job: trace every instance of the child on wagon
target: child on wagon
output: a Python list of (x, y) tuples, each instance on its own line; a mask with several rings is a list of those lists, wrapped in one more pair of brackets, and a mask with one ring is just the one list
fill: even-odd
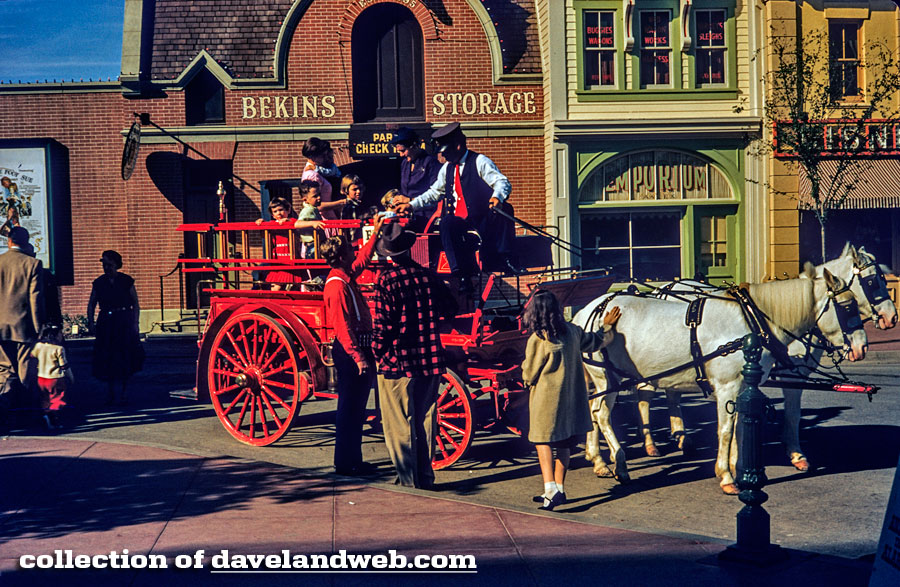
[(583, 370), (582, 353), (592, 352), (609, 344), (613, 337), (612, 328), (622, 313), (618, 307), (613, 307), (603, 319), (603, 329), (598, 332), (585, 332), (579, 326), (566, 322), (557, 298), (550, 292), (540, 291), (532, 299), (525, 312), (523, 319), (524, 325), (532, 333), (527, 343), (525, 359), (522, 365), (523, 382), (530, 389), (529, 406), (530, 417), (529, 441), (536, 445), (544, 486), (543, 494), (534, 498), (542, 504), (539, 509), (552, 510), (566, 501), (564, 482), (572, 448), (592, 429), (588, 396)]

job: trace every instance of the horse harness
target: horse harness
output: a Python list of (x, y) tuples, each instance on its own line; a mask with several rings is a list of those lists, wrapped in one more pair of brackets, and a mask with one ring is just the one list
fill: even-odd
[[(759, 337), (763, 345), (776, 358), (776, 363), (786, 367), (794, 365), (785, 346), (772, 333), (767, 316), (756, 304), (747, 290), (737, 285), (733, 285), (723, 291), (730, 297), (724, 297), (699, 288), (689, 293), (695, 297), (688, 299), (666, 288), (659, 292), (688, 303), (684, 323), (690, 330), (690, 350), (692, 361), (647, 377), (634, 377), (613, 365), (605, 348), (600, 350), (603, 360), (598, 362), (585, 357), (584, 362), (590, 365), (601, 367), (607, 371), (608, 387), (606, 391), (592, 394), (592, 398), (672, 375), (692, 366), (694, 367), (696, 384), (707, 398), (713, 391), (706, 373), (706, 363), (713, 359), (731, 354), (741, 349), (743, 341), (742, 337), (721, 345), (711, 352), (704, 354), (698, 339), (697, 332), (702, 320), (705, 303), (709, 298), (735, 301), (741, 309), (745, 322), (752, 333)], [(850, 289), (846, 284), (841, 290), (829, 290), (829, 299), (816, 319), (816, 323), (827, 310), (829, 303), (834, 302), (839, 323), (846, 340), (848, 328), (856, 329), (862, 326), (855, 297), (846, 303), (837, 302), (837, 296)], [(618, 296), (625, 295), (639, 297), (658, 296), (644, 292), (640, 292), (632, 285), (623, 291), (615, 293), (605, 299), (592, 311), (587, 323), (593, 326), (596, 319), (604, 314), (609, 302)], [(795, 334), (785, 331), (794, 339), (801, 340)]]

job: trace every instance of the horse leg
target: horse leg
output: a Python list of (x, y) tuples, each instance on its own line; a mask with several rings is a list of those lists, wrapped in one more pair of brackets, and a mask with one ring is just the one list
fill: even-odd
[(805, 472), (809, 470), (810, 465), (800, 446), (799, 439), (799, 426), (801, 414), (801, 403), (802, 389), (782, 389), (784, 396), (784, 409), (783, 442), (788, 455), (792, 464), (798, 471)]
[(715, 469), (715, 474), (720, 480), (720, 486), (723, 492), (730, 495), (737, 495), (739, 490), (735, 483), (733, 472), (731, 467), (732, 453), (736, 456), (736, 446), (735, 431), (736, 415), (728, 413), (726, 409), (729, 400), (733, 400), (737, 397), (737, 393), (740, 383), (740, 378), (735, 385), (731, 383), (721, 389), (716, 389), (718, 425), (718, 448)]
[(660, 453), (654, 442), (652, 437), (650, 423), (649, 404), (655, 389), (647, 384), (642, 384), (637, 386), (638, 398), (637, 406), (641, 424), (641, 431), (644, 441), (644, 445), (647, 456), (652, 457), (659, 457)]
[[(600, 408), (596, 413), (596, 420), (600, 430), (604, 437), (609, 448), (611, 461), (613, 466), (611, 472), (613, 477), (622, 484), (630, 481), (624, 451), (618, 441), (611, 424), (611, 410), (615, 404), (617, 393), (611, 393), (602, 397)], [(598, 476), (608, 476), (601, 471), (599, 472), (594, 469)]]
[[(593, 398), (590, 403), (592, 430), (587, 433), (585, 447), (585, 458), (592, 463), (594, 472), (599, 476), (611, 477), (612, 473), (609, 469), (600, 451), (599, 440), (600, 433), (596, 418), (596, 413), (600, 408), (600, 398)], [(601, 475), (599, 471), (605, 471), (606, 475)]]
[(677, 391), (666, 390), (666, 395), (670, 425), (670, 430), (671, 436), (677, 443), (678, 449), (685, 453), (690, 453), (693, 449), (692, 441), (687, 435), (684, 426), (680, 401), (681, 397), (681, 393)]

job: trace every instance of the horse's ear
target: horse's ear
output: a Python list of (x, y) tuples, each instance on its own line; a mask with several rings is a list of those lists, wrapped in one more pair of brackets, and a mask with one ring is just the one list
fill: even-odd
[(827, 285), (831, 289), (835, 289), (837, 281), (833, 274), (825, 267), (823, 270), (823, 276)]
[(814, 279), (816, 276), (816, 267), (810, 262), (808, 261), (804, 263), (802, 274), (806, 276), (811, 279)]
[(855, 249), (853, 245), (848, 241), (846, 241), (842, 252), (840, 256), (843, 257), (849, 254), (850, 255), (854, 255), (855, 257)]
[(854, 246), (847, 242), (845, 249), (845, 254), (849, 254), (852, 259), (855, 263), (859, 263), (859, 254), (857, 250)]

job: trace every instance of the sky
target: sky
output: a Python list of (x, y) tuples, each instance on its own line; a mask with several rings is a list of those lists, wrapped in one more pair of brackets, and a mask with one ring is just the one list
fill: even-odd
[(57, 81), (116, 79), (121, 69), (121, 53), (124, 7), (124, 0), (0, 0), (0, 79), (5, 83)]

